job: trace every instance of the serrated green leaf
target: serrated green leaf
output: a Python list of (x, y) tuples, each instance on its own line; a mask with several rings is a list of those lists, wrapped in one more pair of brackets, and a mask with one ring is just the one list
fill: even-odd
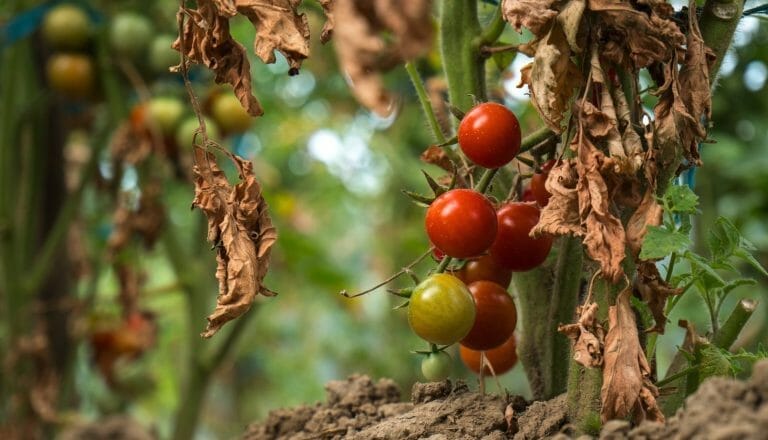
[(727, 219), (723, 217), (719, 217), (711, 229), (708, 238), (708, 246), (713, 259), (715, 260), (728, 258), (734, 254), (741, 241), (741, 235), (737, 228)]
[[(707, 275), (718, 282), (716, 287), (727, 285), (724, 279), (719, 275), (715, 269), (711, 267), (708, 260), (701, 256), (692, 252), (688, 251), (683, 254), (683, 257), (689, 261), (694, 267), (701, 270)], [(713, 285), (713, 283), (709, 283), (708, 287)]]
[(733, 255), (745, 261), (762, 274), (768, 278), (768, 272), (762, 265), (751, 253), (746, 250), (742, 248), (737, 248)]
[(755, 285), (757, 284), (756, 280), (749, 278), (738, 278), (727, 282), (725, 286), (722, 287), (724, 294), (727, 294), (738, 287), (750, 285)]
[(688, 236), (676, 231), (671, 231), (660, 227), (648, 225), (647, 231), (640, 254), (640, 258), (646, 260), (653, 260), (662, 258), (676, 252), (681, 252), (685, 250), (690, 246), (691, 242)]
[(500, 71), (506, 70), (510, 65), (518, 53), (515, 51), (503, 51), (492, 54), (492, 58), (495, 64)]
[(672, 185), (666, 192), (662, 198), (662, 203), (671, 213), (690, 214), (694, 214), (698, 212), (697, 206), (699, 198), (687, 185)]
[(699, 378), (700, 382), (709, 377), (716, 376), (731, 376), (736, 373), (731, 361), (724, 351), (713, 345), (708, 344), (700, 348), (697, 354), (700, 360)]

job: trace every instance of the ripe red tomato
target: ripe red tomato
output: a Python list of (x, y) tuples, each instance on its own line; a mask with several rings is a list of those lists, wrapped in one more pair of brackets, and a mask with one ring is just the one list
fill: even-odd
[(537, 202), (536, 198), (531, 189), (530, 186), (524, 189), (521, 197), (521, 201), (526, 202)]
[(461, 344), (474, 350), (486, 350), (497, 347), (509, 339), (515, 328), (517, 320), (517, 312), (516, 307), (511, 297), (504, 288), (491, 281), (479, 281), (471, 283), (468, 287), (475, 300), (476, 310), (476, 317), (472, 328), (468, 334), (462, 339)]
[(471, 109), (460, 122), (458, 130), (458, 142), (465, 155), (476, 164), (486, 168), (498, 168), (510, 162), (518, 154), (521, 143), (521, 133), (519, 123), (514, 113), (504, 106), (496, 103), (482, 103)]
[(446, 274), (436, 274), (429, 277), (416, 286), (411, 296), (408, 311), (408, 321), (413, 331), (420, 337), (431, 343), (443, 345), (448, 345), (459, 341), (468, 333), (474, 322), (476, 313), (473, 297), (465, 285), (456, 277)]
[(64, 49), (80, 49), (86, 46), (91, 36), (91, 21), (86, 12), (81, 8), (72, 4), (65, 3), (55, 6), (48, 11), (45, 16), (42, 25), (42, 35), (46, 43), (55, 48)]
[[(518, 358), (516, 351), (516, 342), (514, 333), (508, 340), (501, 345), (485, 352), (488, 363), (490, 363), (496, 375), (501, 375), (512, 369), (516, 365)], [(479, 374), (481, 365), (480, 358), (481, 351), (476, 351), (461, 345), (460, 348), (460, 356), (464, 364), (471, 370)], [(484, 369), (484, 375), (492, 374), (487, 365)]]
[(461, 269), (454, 274), (467, 285), (479, 281), (490, 281), (495, 283), (506, 289), (509, 285), (511, 281), (512, 275), (511, 271), (502, 267), (489, 255), (485, 255), (476, 259), (467, 261)]
[(51, 56), (48, 61), (46, 67), (46, 76), (50, 88), (70, 98), (86, 98), (91, 94), (95, 80), (95, 74), (93, 65), (91, 60), (87, 55), (60, 53)]
[(545, 183), (549, 175), (549, 172), (555, 164), (555, 160), (551, 160), (542, 165), (541, 172), (537, 172), (531, 177), (530, 188), (532, 195), (539, 205), (543, 207), (547, 205), (551, 194), (545, 189)]
[(498, 231), (497, 236), (490, 250), (490, 254), (499, 265), (513, 271), (525, 271), (535, 268), (545, 261), (552, 247), (553, 238), (547, 235), (535, 239), (528, 236), (531, 230), (539, 221), (540, 209), (532, 203), (510, 202), (500, 208), (497, 214), (498, 222)]
[(476, 191), (468, 189), (454, 189), (443, 194), (433, 201), (427, 211), (425, 221), (425, 228), (431, 242), (445, 254), (457, 258), (467, 258), (476, 256), (485, 252), (492, 244), (496, 235), (497, 221), (493, 206), (484, 195)]

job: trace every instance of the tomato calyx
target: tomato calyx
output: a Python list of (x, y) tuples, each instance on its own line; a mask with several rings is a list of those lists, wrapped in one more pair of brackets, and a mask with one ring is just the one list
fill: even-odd
[(439, 346), (435, 344), (430, 343), (430, 350), (412, 350), (409, 352), (413, 354), (426, 355), (430, 355), (436, 353), (443, 352), (454, 344)]
[(423, 206), (429, 206), (440, 196), (456, 187), (457, 177), (457, 171), (454, 164), (452, 162), (453, 169), (449, 185), (442, 185), (436, 181), (433, 177), (423, 170), (421, 170), (429, 186), (432, 191), (433, 195), (429, 196), (403, 189), (402, 192), (418, 205)]

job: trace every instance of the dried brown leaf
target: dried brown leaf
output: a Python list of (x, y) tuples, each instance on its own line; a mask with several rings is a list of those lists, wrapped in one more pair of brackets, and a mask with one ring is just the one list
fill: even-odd
[(561, 126), (566, 109), (574, 91), (581, 83), (581, 74), (577, 66), (571, 59), (570, 46), (560, 25), (551, 27), (549, 32), (531, 47), (535, 48), (534, 61), (521, 69), (521, 78), (518, 88), (527, 85), (529, 89), (532, 103), (548, 127), (556, 133), (560, 133), (564, 130)]
[(608, 187), (601, 173), (604, 169), (611, 169), (606, 163), (609, 159), (593, 145), (587, 136), (578, 133), (571, 146), (577, 153), (576, 168), (579, 178), (576, 188), (578, 193), (579, 213), (582, 223), (585, 227), (584, 245), (589, 256), (600, 264), (602, 274), (613, 283), (618, 282), (623, 274), (621, 263), (625, 256), (625, 248), (626, 240), (624, 228), (618, 217), (612, 212)]
[(586, 24), (582, 19), (586, 4), (586, 0), (569, 0), (562, 8), (556, 18), (558, 23), (562, 28), (569, 44), (571, 50), (576, 53), (581, 53), (583, 49), (585, 36), (582, 31)]
[(431, 145), (421, 153), (420, 158), (422, 162), (438, 166), (445, 171), (451, 173), (454, 171), (454, 165), (443, 149), (435, 145)]
[(504, 19), (518, 32), (522, 32), (522, 27), (527, 27), (536, 37), (542, 37), (554, 17), (558, 15), (558, 11), (551, 8), (556, 0), (503, 0), (501, 6)]
[[(229, 29), (229, 18), (236, 14), (236, 9), (232, 2), (219, 0), (215, 2), (211, 0), (198, 0), (197, 9), (185, 8), (179, 12), (180, 17), (187, 16), (180, 36), (171, 47), (183, 53), (188, 60), (205, 66), (214, 72), (216, 83), (229, 83), (232, 87), (242, 106), (253, 116), (260, 116), (264, 112), (257, 98), (252, 94), (251, 87), (250, 66), (244, 46), (237, 42), (231, 35)], [(181, 70), (178, 65), (174, 70)], [(182, 39), (184, 44), (182, 48)]]
[(287, 58), (292, 74), (298, 73), (301, 63), (309, 56), (309, 28), (306, 15), (298, 13), (297, 9), (302, 0), (234, 0), (236, 11), (249, 19), (257, 32), (254, 41), (254, 52), (264, 63), (271, 64), (275, 62), (275, 51), (279, 51)]
[(647, 188), (642, 200), (638, 207), (632, 215), (627, 223), (626, 229), (627, 243), (631, 253), (635, 258), (639, 255), (648, 226), (660, 226), (662, 219), (663, 210), (656, 200), (655, 193), (655, 186)]
[(576, 323), (570, 324), (562, 324), (558, 326), (558, 332), (562, 333), (572, 341), (575, 361), (584, 366), (590, 368), (597, 368), (603, 365), (603, 348), (605, 337), (605, 333), (603, 328), (597, 320), (598, 303), (593, 302), (587, 305), (579, 306), (576, 311), (578, 318)]
[(684, 290), (681, 288), (674, 288), (664, 281), (660, 275), (654, 262), (642, 261), (638, 264), (638, 273), (636, 281), (637, 288), (645, 302), (647, 303), (655, 321), (655, 325), (646, 332), (657, 332), (660, 334), (664, 334), (667, 319), (664, 313), (666, 302), (668, 297), (681, 294)]
[(230, 156), (240, 172), (240, 182), (232, 187), (217, 164), (213, 155), (195, 146), (196, 164), (193, 168), (195, 179), (195, 197), (192, 205), (203, 210), (208, 220), (208, 240), (216, 246), (218, 264), (216, 276), (219, 281), (219, 291), (216, 308), (208, 318), (208, 325), (202, 336), (207, 338), (212, 336), (227, 322), (240, 316), (249, 310), (257, 295), (274, 296), (262, 283), (268, 269), (270, 251), (277, 237), (276, 230), (273, 226), (259, 185), (254, 176), (252, 163), (234, 155)]
[(123, 200), (116, 209), (113, 215), (113, 228), (107, 242), (107, 247), (111, 256), (115, 255), (126, 246), (135, 235), (141, 236), (144, 246), (149, 249), (153, 247), (159, 237), (165, 222), (165, 209), (160, 198), (161, 188), (159, 182), (152, 182), (143, 186), (142, 191), (137, 208), (131, 207), (127, 200)]
[(630, 305), (631, 289), (627, 288), (618, 295), (616, 305), (609, 307), (609, 327), (605, 340), (603, 379), (601, 394), (602, 405), (601, 412), (601, 419), (604, 424), (608, 420), (625, 418), (632, 415), (636, 422), (647, 420), (663, 422), (664, 418), (655, 402), (659, 392), (650, 380), (650, 368), (639, 340), (635, 317)]
[(354, 95), (361, 104), (379, 114), (389, 114), (392, 110), (393, 99), (383, 85), (381, 74), (403, 61), (425, 54), (431, 46), (433, 33), (431, 18), (431, 0), (335, 0), (334, 8), (335, 30), (334, 40), (341, 68), (351, 84)]
[(563, 161), (550, 171), (545, 186), (551, 195), (548, 203), (542, 210), (539, 221), (531, 232), (535, 237), (542, 234), (561, 235), (571, 234), (577, 236), (581, 236), (585, 234), (579, 215), (578, 202), (578, 193), (576, 189), (578, 178), (573, 161)]
[(326, 21), (321, 31), (321, 42), (324, 43), (328, 42), (332, 37), (334, 26), (335, 28), (335, 17), (333, 13), (334, 1), (336, 0), (318, 0), (324, 12), (326, 17)]
[(602, 0), (588, 0), (588, 8), (592, 11), (597, 12), (602, 22), (598, 27), (598, 35), (602, 46), (600, 51), (602, 56), (633, 71), (653, 64), (670, 60), (673, 54), (685, 44), (685, 37), (680, 31), (677, 25), (669, 17), (669, 9), (662, 6), (652, 7), (650, 12), (635, 9), (629, 1)]

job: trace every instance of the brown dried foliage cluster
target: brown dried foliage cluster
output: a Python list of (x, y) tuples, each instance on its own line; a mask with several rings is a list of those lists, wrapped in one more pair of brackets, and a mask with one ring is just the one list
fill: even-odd
[[(265, 63), (275, 63), (275, 51), (280, 51), (286, 58), (290, 66), (289, 74), (298, 74), (303, 60), (310, 55), (310, 31), (306, 15), (297, 12), (302, 0), (198, 0), (196, 8), (182, 7), (178, 16), (184, 20), (181, 32), (173, 47), (183, 53), (188, 61), (204, 65), (215, 73), (216, 83), (229, 83), (245, 109), (255, 117), (264, 113), (257, 98), (252, 94), (250, 67), (245, 48), (230, 35), (228, 20), (238, 14), (247, 17), (257, 30), (253, 46), (254, 53)], [(319, 39), (324, 43), (334, 37), (339, 62), (351, 85), (354, 94), (361, 104), (380, 114), (390, 113), (393, 101), (382, 81), (381, 74), (406, 60), (427, 53), (432, 41), (431, 0), (318, 0), (326, 15), (326, 20)]]
[[(520, 49), (534, 58), (522, 71), (521, 87), (527, 84), (533, 104), (544, 121), (556, 133), (570, 134), (569, 154), (550, 173), (546, 186), (552, 196), (532, 234), (574, 235), (582, 238), (587, 254), (598, 263), (601, 275), (614, 284), (626, 277), (621, 264), (627, 254), (637, 260), (648, 225), (660, 225), (662, 210), (655, 198), (662, 170), (678, 167), (684, 157), (687, 167), (701, 164), (696, 145), (707, 137), (702, 119), (709, 116), (711, 104), (709, 74), (713, 54), (704, 44), (694, 13), (690, 17), (686, 35), (672, 18), (673, 8), (663, 0), (503, 0), (502, 9), (505, 18), (517, 31), (526, 26), (535, 38)], [(560, 330), (573, 340), (576, 358), (583, 366), (603, 368), (602, 418), (664, 419), (654, 400), (658, 393), (649, 378), (650, 370), (638, 338), (635, 318), (629, 306), (630, 289), (626, 288), (610, 308), (607, 333), (596, 319), (596, 303), (589, 303), (579, 307), (577, 323), (560, 326)], [(663, 332), (666, 318), (662, 312), (667, 298), (680, 292), (664, 283), (653, 262), (639, 261), (636, 286), (657, 320), (651, 331)], [(659, 96), (652, 123), (642, 118), (638, 87), (638, 70), (647, 68), (656, 84), (651, 93)], [(586, 61), (577, 67), (576, 56)]]
[(230, 155), (238, 170), (240, 181), (232, 186), (215, 161), (215, 156), (195, 146), (195, 164), (193, 171), (195, 178), (195, 195), (193, 206), (202, 209), (208, 220), (208, 239), (216, 248), (218, 266), (216, 271), (219, 287), (216, 310), (208, 317), (208, 326), (201, 336), (210, 338), (227, 322), (247, 312), (258, 294), (273, 296), (272, 292), (263, 285), (263, 279), (267, 273), (270, 253), (277, 236), (261, 193), (261, 188), (254, 175), (252, 163), (234, 155)]

